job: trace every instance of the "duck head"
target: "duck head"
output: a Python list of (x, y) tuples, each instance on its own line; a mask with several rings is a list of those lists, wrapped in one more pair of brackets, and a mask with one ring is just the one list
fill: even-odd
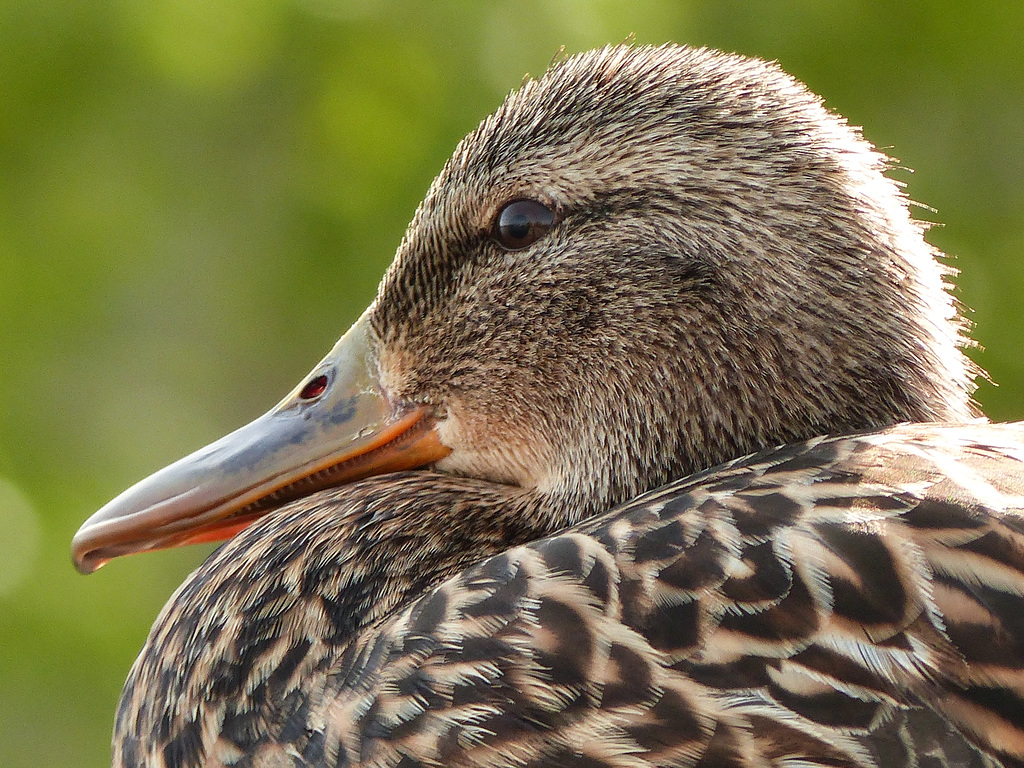
[(800, 84), (769, 63), (706, 50), (620, 46), (569, 57), (525, 85), (460, 143), (421, 203), (371, 306), (312, 373), (270, 413), (128, 489), (88, 520), (74, 539), (74, 561), (86, 573), (120, 554), (230, 536), (272, 508), (325, 488), (377, 473), (422, 467), (522, 489), (566, 525), (675, 478), (764, 447), (810, 437), (908, 421), (963, 420), (976, 414), (970, 396), (976, 371), (963, 355), (964, 327), (944, 283), (946, 275), (896, 183), (883, 175), (888, 161)]

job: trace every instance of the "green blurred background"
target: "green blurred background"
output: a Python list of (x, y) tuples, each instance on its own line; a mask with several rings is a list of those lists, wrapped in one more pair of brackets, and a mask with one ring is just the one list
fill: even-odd
[(639, 42), (680, 41), (777, 59), (910, 169), (893, 173), (926, 208), (917, 215), (946, 224), (929, 235), (963, 270), (960, 296), (974, 311), (979, 360), (1000, 386), (983, 385), (978, 396), (995, 419), (1024, 418), (1024, 261), (1024, 4), (997, 0), (718, 2), (376, 2), (372, 0), (4, 0), (0, 8), (0, 722), (0, 762), (5, 766), (101, 766), (107, 763), (110, 722), (123, 678), (164, 600), (207, 550), (165, 552), (115, 562), (90, 579), (75, 575), (68, 558), (69, 539), (85, 517), (128, 484), (266, 410), (305, 374), (367, 303), (421, 195), (454, 144), (530, 73), (539, 75), (562, 44), (571, 52), (635, 36)]

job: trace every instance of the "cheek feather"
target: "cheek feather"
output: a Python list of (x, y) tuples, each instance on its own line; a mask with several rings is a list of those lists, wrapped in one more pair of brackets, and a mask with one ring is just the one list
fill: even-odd
[(465, 408), (461, 402), (454, 399), (448, 403), (446, 415), (439, 420), (435, 428), (442, 443), (453, 452), (435, 466), (442, 472), (475, 477), (498, 483), (510, 484), (532, 489), (545, 485), (546, 474), (542, 457), (548, 449), (547, 443), (530, 427), (510, 414), (500, 416), (480, 414)]

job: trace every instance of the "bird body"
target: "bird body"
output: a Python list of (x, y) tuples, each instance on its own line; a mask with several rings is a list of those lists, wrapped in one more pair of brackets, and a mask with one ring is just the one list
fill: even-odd
[[(908, 425), (774, 449), (677, 481), (570, 529), (499, 551), (512, 538), (495, 537), (470, 517), (495, 503), (464, 481), (417, 473), (367, 480), (327, 493), (257, 522), (210, 558), (169, 602), (127, 684), (118, 715), (119, 765), (199, 765), (202, 734), (217, 734), (205, 747), (208, 765), (445, 765), (494, 766), (771, 764), (798, 753), (806, 765), (909, 765), (929, 751), (947, 755), (955, 765), (995, 765), (985, 750), (998, 754), (1023, 738), (1019, 700), (1009, 692), (1020, 660), (1020, 590), (1024, 580), (1024, 425)], [(153, 740), (171, 703), (183, 702), (165, 740)], [(421, 520), (427, 501), (446, 519)]]
[(989, 425), (970, 400), (976, 369), (962, 353), (967, 338), (941, 266), (877, 153), (801, 85), (770, 64), (711, 51), (665, 46), (608, 48), (568, 58), (519, 90), (462, 142), (426, 195), (371, 306), (301, 386), (264, 417), (127, 490), (87, 522), (74, 541), (78, 567), (91, 571), (117, 554), (232, 536), (170, 598), (128, 678), (115, 723), (115, 766), (465, 766), (521, 768), (688, 766), (1024, 766), (1024, 424)]

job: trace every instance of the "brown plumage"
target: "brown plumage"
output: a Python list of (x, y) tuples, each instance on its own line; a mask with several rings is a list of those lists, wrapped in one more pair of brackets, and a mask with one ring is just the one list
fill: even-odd
[[(417, 212), (370, 309), (310, 378), (264, 420), (290, 420), (280, 443), (311, 450), (322, 443), (298, 427), (363, 424), (365, 389), (381, 392), (385, 416), (364, 417), (386, 437), (364, 449), (356, 427), (330, 459), (305, 459), (297, 475), (264, 469), (264, 427), (223, 440), (127, 491), (86, 524), (74, 544), (79, 567), (90, 570), (116, 554), (227, 534), (256, 519), (194, 572), (166, 605), (128, 679), (114, 726), (116, 766), (545, 766), (1024, 766), (1024, 425), (986, 424), (969, 400), (976, 371), (960, 351), (967, 341), (941, 267), (878, 153), (799, 84), (768, 63), (713, 52), (668, 46), (610, 48), (566, 59), (513, 95), (458, 146)], [(219, 474), (248, 478), (237, 492), (206, 491)]]

